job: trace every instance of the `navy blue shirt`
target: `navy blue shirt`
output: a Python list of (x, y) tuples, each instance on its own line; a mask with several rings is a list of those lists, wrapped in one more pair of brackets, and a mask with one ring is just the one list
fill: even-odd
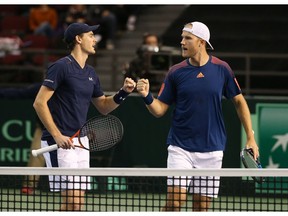
[[(94, 68), (86, 64), (83, 70), (73, 57), (70, 55), (60, 59), (51, 65), (48, 69), (46, 77), (44, 80), (43, 85), (48, 87), (54, 90), (54, 94), (48, 102), (48, 105), (54, 121), (62, 134), (68, 136), (74, 135), (86, 121), (88, 111), (92, 98), (96, 98), (105, 95), (101, 89), (99, 79), (95, 72)], [(42, 137), (43, 141), (52, 138), (48, 131), (44, 129)]]
[(167, 75), (159, 93), (158, 99), (163, 102), (169, 105), (175, 104), (173, 115), (172, 123), (167, 140), (167, 145), (175, 145), (191, 152), (208, 152), (221, 150), (225, 150), (226, 139), (226, 135), (222, 111), (222, 100), (223, 96), (230, 99), (241, 93), (241, 91), (233, 72), (227, 63), (211, 55), (208, 62), (205, 65), (197, 67), (190, 64), (188, 59), (171, 67)]

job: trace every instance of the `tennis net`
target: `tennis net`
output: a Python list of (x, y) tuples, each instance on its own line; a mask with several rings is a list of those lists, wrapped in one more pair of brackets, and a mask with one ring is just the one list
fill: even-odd
[[(244, 211), (266, 211), (273, 212), (288, 211), (288, 169), (202, 169), (182, 170), (159, 168), (101, 168), (79, 169), (43, 168), (13, 167), (0, 167), (0, 211), (59, 211), (61, 204), (61, 199), (60, 192), (51, 192), (49, 187), (48, 176), (54, 176), (54, 183), (60, 183), (60, 191), (62, 186), (67, 183), (67, 179), (61, 177), (70, 176), (76, 182), (84, 180), (76, 176), (88, 176), (91, 187), (85, 194), (85, 202), (81, 210), (89, 212), (93, 211), (100, 212), (124, 212), (161, 211), (162, 207), (168, 202), (173, 202), (179, 200), (171, 200), (167, 194), (167, 179), (169, 179), (172, 185), (180, 180), (183, 187), (192, 177), (195, 183), (187, 189), (197, 191), (199, 188), (203, 196), (215, 196), (215, 188), (219, 188), (218, 197), (212, 199), (208, 211), (215, 212)], [(37, 187), (30, 193), (22, 193), (21, 188), (24, 177), (28, 175), (40, 175), (40, 181)], [(193, 211), (193, 195), (187, 192), (187, 202), (182, 205), (180, 211)], [(260, 184), (255, 182), (250, 176), (261, 176), (265, 180)], [(172, 191), (176, 194), (181, 195), (180, 192)], [(61, 176), (60, 181), (56, 176)]]

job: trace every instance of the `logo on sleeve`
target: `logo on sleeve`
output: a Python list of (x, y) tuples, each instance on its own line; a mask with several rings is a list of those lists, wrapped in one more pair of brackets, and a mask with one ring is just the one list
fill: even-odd
[(93, 81), (93, 78), (91, 77), (89, 77), (89, 81)]

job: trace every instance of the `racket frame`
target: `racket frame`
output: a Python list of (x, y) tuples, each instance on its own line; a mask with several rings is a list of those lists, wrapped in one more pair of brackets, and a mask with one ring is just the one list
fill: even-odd
[[(241, 150), (240, 155), (242, 163), (243, 164), (245, 168), (251, 168), (253, 167), (249, 167), (247, 163), (245, 158), (245, 154), (247, 154), (253, 161), (255, 165), (254, 169), (255, 168), (262, 169), (262, 166), (259, 160), (259, 159), (258, 157), (255, 161), (254, 156), (252, 149), (247, 149), (245, 148)], [(260, 184), (265, 180), (265, 178), (260, 176), (254, 177), (256, 176), (251, 176), (254, 181)]]

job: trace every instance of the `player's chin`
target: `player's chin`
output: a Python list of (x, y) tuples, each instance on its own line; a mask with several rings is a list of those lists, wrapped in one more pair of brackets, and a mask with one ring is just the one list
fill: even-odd
[(96, 49), (91, 49), (90, 54), (95, 54), (96, 53)]
[(189, 57), (188, 52), (186, 50), (182, 50), (182, 57), (185, 58)]

